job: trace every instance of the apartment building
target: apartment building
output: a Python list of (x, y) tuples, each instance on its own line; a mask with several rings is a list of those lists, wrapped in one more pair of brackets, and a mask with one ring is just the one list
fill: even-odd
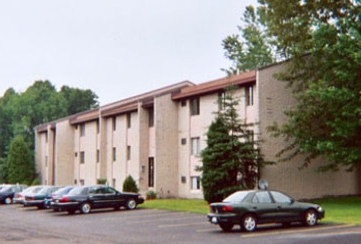
[[(282, 68), (282, 64), (278, 64), (240, 74), (203, 83), (199, 85), (186, 81), (119, 101), (99, 108), (40, 125), (36, 127), (36, 167), (43, 184), (95, 184), (101, 179), (106, 180), (108, 184), (120, 190), (125, 179), (129, 174), (135, 179), (142, 193), (153, 190), (161, 197), (203, 198), (200, 181), (201, 173), (195, 169), (202, 164), (199, 154), (206, 145), (206, 133), (219, 108), (217, 103), (218, 97), (224, 95), (224, 89), (231, 85), (237, 86), (236, 94), (240, 99), (238, 111), (241, 120), (248, 123), (256, 123), (253, 129), (255, 136), (262, 140), (261, 150), (267, 160), (276, 161), (275, 154), (286, 144), (279, 138), (272, 138), (267, 132), (267, 126), (276, 121), (280, 123), (286, 119), (282, 112), (295, 102), (285, 84), (274, 79), (273, 74)], [(314, 198), (329, 195), (359, 194), (360, 172), (347, 173), (342, 171), (335, 173), (316, 174), (314, 167), (323, 163), (321, 159), (313, 167), (299, 171), (301, 159), (296, 159), (291, 162), (268, 166), (260, 169), (261, 177), (269, 181), (271, 188), (282, 190), (299, 198)]]

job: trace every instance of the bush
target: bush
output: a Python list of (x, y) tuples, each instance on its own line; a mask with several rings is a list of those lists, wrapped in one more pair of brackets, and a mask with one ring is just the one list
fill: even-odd
[(104, 185), (106, 185), (107, 181), (107, 179), (103, 178), (99, 179), (97, 179), (97, 184)]
[(147, 200), (156, 199), (156, 192), (152, 190), (149, 190), (146, 194), (146, 198)]
[(123, 185), (123, 192), (131, 192), (138, 193), (139, 190), (137, 186), (135, 181), (131, 175), (130, 175), (124, 180)]

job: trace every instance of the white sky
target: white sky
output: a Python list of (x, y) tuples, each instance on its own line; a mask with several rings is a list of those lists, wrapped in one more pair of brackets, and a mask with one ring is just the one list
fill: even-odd
[(256, 5), (258, 0), (96, 0), (0, 0), (0, 97), (10, 86), (18, 92), (23, 92), (37, 80), (48, 80), (59, 89), (64, 85), (76, 88), (90, 89), (98, 95), (100, 104), (103, 105), (186, 80), (189, 80), (197, 84), (226, 76), (220, 68), (228, 68), (231, 63), (225, 58), (221, 42), (229, 35), (238, 33), (237, 26), (241, 24), (240, 20), (246, 5)]

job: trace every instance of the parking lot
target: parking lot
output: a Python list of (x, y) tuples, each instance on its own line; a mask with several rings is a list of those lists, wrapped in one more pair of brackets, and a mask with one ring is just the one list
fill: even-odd
[(96, 243), (138, 243), (142, 244), (165, 243), (271, 243), (359, 243), (361, 236), (361, 227), (344, 225), (321, 224), (313, 228), (308, 228), (301, 226), (294, 226), (290, 228), (282, 228), (277, 225), (262, 226), (256, 231), (252, 233), (245, 233), (236, 228), (230, 233), (223, 233), (219, 227), (208, 223), (205, 216), (201, 214), (144, 209), (140, 208), (132, 211), (122, 210), (118, 211), (108, 210), (94, 211), (89, 214), (81, 214), (69, 215), (64, 212), (54, 212), (50, 210), (39, 210), (35, 208), (24, 208), (20, 205), (0, 205), (0, 222), (0, 243)]

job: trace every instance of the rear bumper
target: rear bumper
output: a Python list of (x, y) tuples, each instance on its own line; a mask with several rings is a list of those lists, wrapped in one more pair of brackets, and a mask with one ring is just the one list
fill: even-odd
[(43, 205), (43, 201), (45, 200), (28, 200), (30, 201), (25, 200), (23, 203), (24, 207), (38, 206), (42, 206)]
[(50, 206), (52, 209), (57, 210), (61, 209), (62, 210), (77, 210), (79, 207), (79, 203), (75, 202), (59, 203), (52, 202)]
[(214, 213), (210, 213), (208, 214), (207, 215), (208, 221), (213, 224), (226, 223), (235, 223), (236, 221), (236, 214), (232, 213), (222, 214)]

